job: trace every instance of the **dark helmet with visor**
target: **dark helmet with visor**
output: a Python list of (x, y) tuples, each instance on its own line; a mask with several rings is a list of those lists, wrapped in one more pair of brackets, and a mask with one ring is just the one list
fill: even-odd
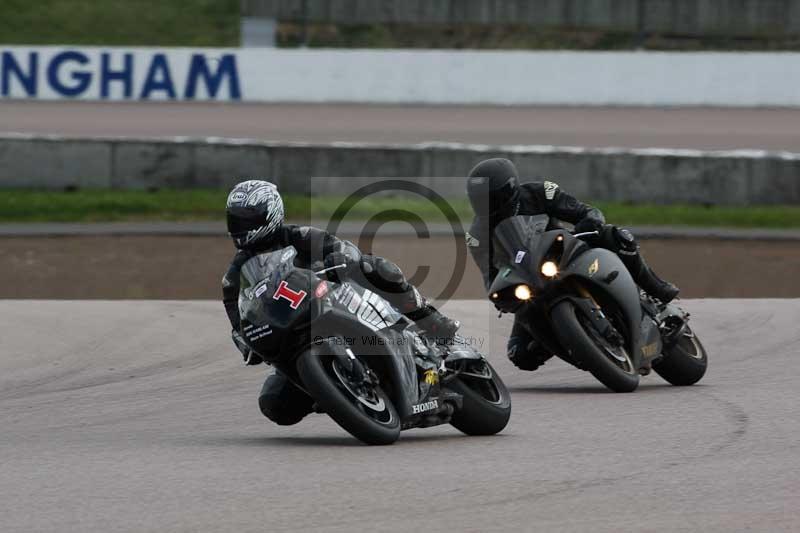
[(284, 208), (282, 199), (275, 185), (269, 182), (260, 180), (249, 180), (237, 184), (231, 191), (227, 200), (226, 211), (228, 232), (237, 248), (253, 248), (269, 246), (273, 243), (284, 221)]
[(467, 186), (467, 193), (475, 215), (495, 218), (505, 218), (511, 216), (517, 211), (520, 193), (517, 168), (510, 160), (502, 158), (492, 158), (480, 162), (470, 171)]

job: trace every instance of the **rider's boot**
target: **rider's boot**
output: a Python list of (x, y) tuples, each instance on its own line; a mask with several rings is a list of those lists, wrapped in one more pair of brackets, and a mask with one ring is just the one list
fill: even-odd
[(635, 282), (648, 294), (665, 304), (670, 302), (678, 296), (680, 289), (675, 285), (660, 278), (646, 263), (639, 252), (629, 255), (621, 255), (623, 261), (630, 272)]
[(460, 326), (460, 322), (452, 319), (444, 315), (431, 305), (426, 304), (426, 306), (414, 312), (406, 314), (407, 317), (414, 321), (423, 332), (426, 338), (440, 344), (452, 343), (455, 338), (456, 333)]
[(452, 319), (444, 315), (433, 306), (419, 296), (416, 300), (417, 304), (413, 309), (404, 312), (405, 316), (416, 323), (416, 324), (423, 332), (424, 336), (430, 340), (440, 344), (452, 343), (455, 338), (456, 333), (460, 326), (460, 322)]

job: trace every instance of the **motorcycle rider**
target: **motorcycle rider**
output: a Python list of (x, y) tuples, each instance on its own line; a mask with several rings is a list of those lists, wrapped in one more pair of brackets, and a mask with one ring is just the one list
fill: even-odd
[[(598, 237), (584, 239), (591, 245), (607, 249), (617, 254), (631, 274), (635, 282), (648, 294), (664, 303), (672, 301), (679, 294), (679, 289), (674, 285), (659, 278), (647, 264), (639, 251), (639, 245), (630, 231), (605, 223), (605, 218), (600, 210), (582, 202), (560, 189), (556, 182), (546, 181), (520, 184), (516, 167), (510, 160), (502, 158), (491, 158), (478, 163), (469, 173), (467, 191), (475, 216), (470, 229), (466, 236), (468, 247), (482, 274), (487, 292), (497, 273), (492, 257), (492, 232), (494, 227), (505, 218), (517, 215), (534, 215), (545, 214), (554, 219), (574, 224), (576, 233), (599, 231)], [(553, 355), (537, 344), (521, 323), (515, 320), (507, 346), (507, 356), (519, 369), (534, 371)]]
[[(416, 323), (428, 338), (438, 341), (446, 341), (454, 336), (460, 324), (444, 316), (424, 299), (406, 279), (398, 266), (383, 258), (361, 253), (355, 245), (317, 228), (285, 224), (283, 202), (275, 184), (260, 180), (249, 180), (237, 184), (230, 192), (226, 205), (227, 227), (237, 251), (222, 281), (224, 306), (232, 328), (232, 338), (248, 366), (263, 363), (262, 357), (247, 347), (240, 332), (240, 317), (238, 307), (241, 268), (252, 256), (292, 246), (298, 251), (295, 266), (307, 268), (321, 260), (325, 267), (348, 265), (342, 270), (336, 270), (334, 276), (359, 275), (360, 281), (365, 280), (404, 315)], [(264, 415), (279, 425), (294, 425), (313, 410), (313, 399), (277, 371), (266, 379), (259, 398), (259, 406)]]

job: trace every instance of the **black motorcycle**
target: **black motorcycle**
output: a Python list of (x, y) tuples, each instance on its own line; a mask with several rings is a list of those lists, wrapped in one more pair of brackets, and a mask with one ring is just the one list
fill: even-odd
[(653, 369), (672, 385), (691, 385), (702, 379), (707, 367), (707, 354), (702, 344), (688, 324), (689, 314), (674, 304), (665, 305), (651, 298), (639, 289), (621, 260), (609, 250), (590, 247), (583, 239), (595, 237), (597, 232), (574, 234), (557, 226), (547, 215), (511, 217), (498, 224), (493, 235), (494, 264), (500, 269), (489, 290), (489, 298), (501, 312), (516, 312), (540, 348), (548, 355), (556, 355), (572, 365), (590, 372), (612, 391), (629, 393), (638, 387), (640, 375), (646, 375)]
[(382, 297), (352, 280), (344, 279), (337, 282), (327, 279), (331, 272), (346, 265), (315, 271), (295, 266), (296, 249), (289, 248), (252, 257), (243, 267), (239, 303), (242, 326), (241, 333), (248, 345), (314, 399), (318, 412), (324, 412), (355, 437), (368, 444), (390, 444), (397, 440), (401, 430), (449, 423), (467, 435), (488, 435), (497, 433), (506, 426), (510, 416), (510, 397), (505, 385), (485, 358), (461, 337), (444, 345), (427, 340), (415, 325), (396, 310)]

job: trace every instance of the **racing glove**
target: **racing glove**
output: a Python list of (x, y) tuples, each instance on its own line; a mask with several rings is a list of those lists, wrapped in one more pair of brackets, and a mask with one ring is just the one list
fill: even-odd
[(351, 255), (346, 253), (337, 251), (328, 254), (324, 259), (323, 263), (325, 268), (340, 267), (338, 266), (344, 265), (343, 267), (332, 270), (327, 273), (328, 278), (334, 281), (338, 281), (342, 279), (346, 279), (353, 272), (359, 268), (359, 260)]
[(603, 225), (601, 222), (595, 219), (587, 217), (581, 220), (575, 225), (574, 230), (575, 233), (584, 233), (588, 232), (599, 231), (602, 229)]

